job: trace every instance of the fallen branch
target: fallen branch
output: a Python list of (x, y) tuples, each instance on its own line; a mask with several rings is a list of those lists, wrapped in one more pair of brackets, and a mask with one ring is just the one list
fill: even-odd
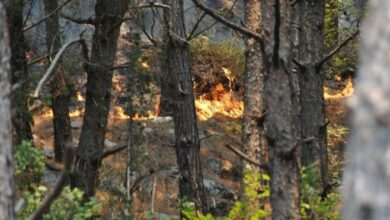
[(73, 0), (68, 0), (66, 1), (51, 12), (43, 18), (37, 22), (23, 29), (24, 32), (29, 30), (37, 26), (55, 14), (59, 11), (65, 6)]
[(229, 144), (225, 144), (226, 147), (245, 160), (257, 166), (262, 169), (268, 173), (270, 172), (270, 168), (268, 164), (266, 163), (260, 163), (252, 159), (247, 155), (241, 151), (234, 147)]
[(27, 219), (28, 220), (35, 220), (42, 219), (43, 215), (49, 211), (50, 207), (53, 202), (61, 193), (69, 177), (70, 171), (71, 171), (72, 159), (72, 147), (70, 143), (69, 143), (65, 145), (64, 150), (64, 166), (62, 170), (60, 175), (51, 191), (48, 193), (39, 206)]
[(322, 67), (322, 65), (330, 59), (344, 47), (351, 41), (359, 35), (360, 31), (358, 29), (356, 32), (352, 34), (336, 47), (329, 53), (323, 57), (320, 61), (317, 62), (316, 67), (318, 69)]
[(95, 25), (96, 21), (92, 17), (84, 19), (85, 18), (75, 18), (67, 15), (61, 14), (60, 15), (61, 17), (74, 23), (79, 24), (88, 24)]
[(121, 151), (127, 148), (127, 145), (123, 145), (125, 146), (122, 146), (110, 149), (103, 152), (101, 158), (103, 159), (111, 155)]
[(210, 8), (209, 8), (203, 4), (198, 0), (192, 0), (192, 1), (197, 7), (201, 9), (207, 14), (216, 20), (229, 27), (246, 35), (249, 37), (251, 37), (259, 41), (263, 41), (263, 37), (259, 34), (248, 29), (244, 27), (234, 23), (226, 19), (222, 16), (220, 15), (214, 10)]

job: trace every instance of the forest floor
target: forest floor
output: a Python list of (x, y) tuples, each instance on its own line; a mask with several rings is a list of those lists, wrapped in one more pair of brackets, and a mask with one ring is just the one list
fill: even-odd
[[(131, 186), (136, 182), (137, 187), (133, 187), (134, 191), (131, 203), (126, 199), (126, 183), (128, 155), (126, 149), (104, 159), (101, 167), (97, 197), (103, 204), (102, 219), (121, 219), (128, 215), (128, 211), (135, 213), (139, 220), (162, 214), (173, 216), (178, 215), (178, 191), (177, 187), (178, 177), (175, 153), (173, 146), (174, 135), (173, 121), (169, 118), (151, 116), (150, 117), (140, 118), (134, 121), (132, 137), (131, 174)], [(215, 206), (215, 213), (222, 213), (238, 198), (241, 178), (240, 158), (231, 151), (225, 147), (226, 143), (240, 149), (241, 127), (240, 117), (233, 118), (217, 112), (212, 117), (199, 121), (199, 130), (201, 141), (201, 156), (203, 172), (210, 204)], [(345, 91), (349, 85), (347, 81), (332, 82), (326, 90), (326, 97), (328, 125), (328, 146), (331, 174), (340, 177), (342, 163), (342, 154), (348, 132), (346, 99), (351, 91)], [(121, 75), (116, 74), (114, 78), (113, 97), (106, 137), (106, 149), (127, 144), (129, 133), (129, 118), (124, 112), (124, 107), (120, 102), (120, 95), (124, 86)], [(34, 111), (33, 115), (35, 123), (33, 128), (35, 145), (43, 150), (47, 158), (47, 163), (57, 167), (61, 165), (53, 163), (52, 154), (53, 138), (52, 113), (48, 107), (43, 107)], [(84, 102), (83, 91), (77, 95), (71, 108), (71, 114), (73, 137), (75, 147), (81, 130)], [(47, 169), (44, 180), (45, 184), (52, 185), (58, 172)], [(155, 111), (154, 107), (159, 97), (150, 98), (150, 111)], [(85, 79), (81, 78), (77, 84), (79, 91), (84, 90)]]

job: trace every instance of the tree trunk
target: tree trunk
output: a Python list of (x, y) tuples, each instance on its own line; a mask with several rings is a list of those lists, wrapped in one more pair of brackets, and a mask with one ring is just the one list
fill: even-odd
[[(245, 153), (257, 162), (264, 162), (266, 158), (266, 143), (262, 116), (264, 111), (263, 104), (263, 91), (264, 69), (261, 50), (259, 42), (252, 38), (244, 39), (246, 44), (244, 86), (244, 110), (242, 130), (242, 142)], [(246, 27), (256, 32), (260, 33), (261, 29), (261, 5), (260, 0), (246, 0), (246, 9), (245, 19)], [(259, 168), (245, 162), (244, 163), (244, 168), (248, 166), (255, 171), (260, 172)]]
[[(69, 110), (70, 97), (71, 93), (67, 86), (65, 82), (64, 73), (61, 69), (61, 67), (59, 67), (51, 80), (50, 84), (51, 88), (52, 104), (53, 116), (54, 138), (54, 144), (55, 160), (60, 162), (63, 158), (63, 149), (67, 143), (72, 143), (72, 136), (70, 123)], [(57, 12), (50, 17), (51, 18), (46, 20), (46, 41), (48, 52), (57, 50), (61, 47), (60, 36), (60, 31), (58, 15)], [(58, 7), (57, 0), (44, 0), (46, 14), (50, 14), (52, 12)]]
[(267, 113), (265, 120), (265, 125), (267, 133), (269, 152), (269, 161), (271, 169), (271, 193), (272, 219), (276, 220), (283, 219), (300, 219), (299, 184), (300, 179), (299, 160), (300, 145), (299, 141), (298, 114), (297, 112), (299, 108), (295, 95), (297, 89), (294, 83), (294, 77), (291, 71), (291, 63), (292, 55), (290, 21), (289, 12), (290, 8), (289, 1), (281, 0), (274, 1), (264, 1), (262, 7), (264, 34), (264, 64), (266, 70), (264, 84), (264, 101)]
[(24, 0), (6, 0), (7, 14), (10, 33), (12, 57), (11, 62), (11, 68), (12, 74), (11, 81), (12, 85), (17, 84), (21, 86), (13, 93), (12, 102), (12, 109), (16, 111), (13, 115), (13, 125), (16, 135), (16, 144), (20, 144), (24, 140), (32, 140), (32, 134), (31, 129), (32, 117), (28, 109), (28, 98), (29, 76), (27, 68), (26, 54), (27, 50), (27, 45), (25, 44), (23, 28), (23, 12)]
[[(299, 60), (305, 67), (300, 69), (299, 77), (300, 91), (300, 100), (302, 108), (300, 117), (301, 133), (301, 140), (303, 140), (301, 147), (301, 160), (303, 166), (308, 166), (316, 163), (317, 172), (321, 180), (322, 186), (326, 187), (328, 183), (328, 171), (327, 140), (326, 121), (325, 103), (323, 95), (323, 73), (322, 68), (317, 68), (316, 64), (321, 58), (323, 54), (325, 0), (302, 0), (298, 2), (298, 12), (301, 17), (299, 40)], [(314, 140), (304, 141), (311, 138)]]
[(185, 198), (191, 202), (194, 202), (197, 210), (206, 211), (206, 202), (203, 185), (203, 179), (199, 153), (200, 147), (194, 99), (192, 76), (190, 71), (189, 48), (188, 43), (181, 39), (185, 39), (185, 31), (183, 9), (183, 0), (164, 0), (163, 3), (171, 5), (172, 9), (163, 11), (170, 22), (168, 22), (169, 36), (165, 48), (165, 57), (168, 59), (167, 66), (169, 78), (168, 82), (170, 102), (173, 107), (173, 114), (175, 130), (175, 145), (177, 160), (181, 177), (179, 181), (179, 190), (181, 199)]
[(12, 132), (11, 109), (10, 96), (11, 92), (10, 75), (10, 66), (11, 52), (9, 42), (9, 38), (5, 8), (2, 0), (0, 2), (0, 76), (0, 147), (0, 178), (1, 182), (0, 193), (0, 219), (5, 220), (11, 220), (15, 219), (14, 206), (14, 189), (13, 166), (12, 143)]
[(76, 151), (76, 166), (72, 180), (72, 186), (80, 188), (85, 192), (85, 197), (89, 197), (95, 194), (95, 188), (98, 177), (98, 170), (103, 149), (109, 112), (113, 72), (111, 68), (115, 60), (117, 48), (117, 41), (123, 17), (127, 10), (129, 1), (127, 0), (114, 1), (110, 0), (98, 0), (95, 7), (95, 32), (93, 36), (91, 56), (90, 62), (96, 65), (88, 65), (87, 69), (88, 83), (87, 81), (86, 104), (85, 111), (81, 135), (79, 145)]
[(355, 96), (350, 100), (352, 125), (351, 134), (345, 154), (347, 163), (344, 173), (344, 198), (343, 219), (348, 220), (361, 220), (388, 219), (390, 215), (390, 168), (389, 163), (390, 141), (390, 65), (389, 59), (390, 55), (390, 19), (389, 15), (390, 7), (390, 1), (384, 0), (371, 0), (369, 6), (368, 16), (363, 26), (362, 49)]

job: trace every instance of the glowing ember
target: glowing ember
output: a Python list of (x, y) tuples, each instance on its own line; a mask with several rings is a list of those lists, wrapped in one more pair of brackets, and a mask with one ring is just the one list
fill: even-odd
[(69, 116), (73, 118), (74, 117), (79, 117), (83, 115), (84, 111), (84, 109), (80, 110), (76, 109), (76, 110), (70, 112), (69, 115)]
[(197, 114), (198, 118), (203, 121), (207, 120), (218, 114), (229, 117), (234, 118), (238, 118), (242, 116), (244, 107), (242, 101), (236, 99), (232, 96), (231, 92), (227, 92), (224, 87), (220, 82), (211, 92), (211, 99), (207, 99), (207, 94), (204, 94), (198, 98), (195, 102)]
[(352, 77), (348, 77), (345, 88), (340, 92), (333, 94), (330, 91), (332, 90), (327, 87), (324, 87), (324, 98), (327, 99), (338, 99), (348, 97), (352, 95), (353, 95), (354, 91), (353, 83), (352, 81)]

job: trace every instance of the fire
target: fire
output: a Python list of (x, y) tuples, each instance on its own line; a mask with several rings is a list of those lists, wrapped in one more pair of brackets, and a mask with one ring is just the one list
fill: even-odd
[(198, 118), (203, 121), (207, 120), (218, 114), (219, 114), (233, 118), (238, 118), (242, 116), (244, 107), (243, 102), (234, 98), (231, 92), (226, 91), (223, 85), (219, 82), (211, 91), (211, 98), (207, 98), (208, 94), (202, 94), (199, 98), (195, 100), (196, 109)]
[(79, 91), (76, 93), (76, 98), (78, 102), (83, 102), (86, 100), (84, 98)]
[(354, 91), (353, 83), (352, 81), (352, 77), (348, 77), (347, 79), (345, 88), (340, 92), (333, 94), (331, 94), (331, 89), (327, 87), (324, 87), (324, 98), (327, 99), (338, 99), (348, 97), (353, 95)]
[(75, 117), (79, 117), (83, 115), (84, 111), (84, 109), (82, 110), (77, 109), (75, 110), (70, 112), (69, 115), (71, 118)]

